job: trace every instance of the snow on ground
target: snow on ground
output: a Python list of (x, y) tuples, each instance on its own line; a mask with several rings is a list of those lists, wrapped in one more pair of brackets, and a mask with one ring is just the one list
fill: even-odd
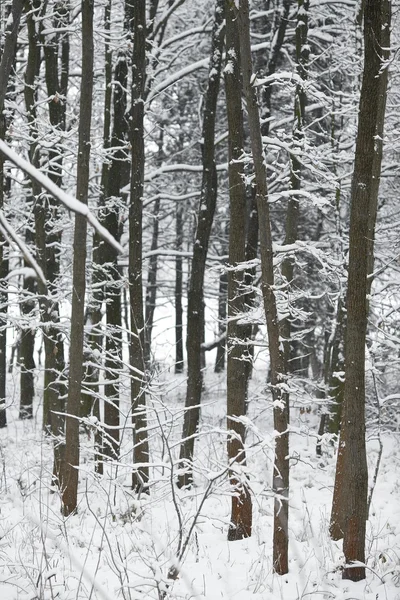
[[(121, 465), (108, 465), (102, 478), (93, 473), (93, 439), (83, 432), (78, 514), (64, 519), (60, 513), (60, 497), (50, 490), (52, 459), (51, 445), (41, 432), (39, 408), (33, 421), (18, 422), (17, 393), (10, 394), (9, 427), (0, 433), (0, 600), (48, 600), (97, 599), (192, 598), (212, 600), (319, 600), (400, 600), (400, 433), (383, 433), (384, 453), (372, 502), (367, 534), (368, 579), (360, 584), (341, 580), (342, 544), (330, 540), (328, 530), (335, 466), (334, 449), (327, 439), (321, 459), (315, 453), (317, 415), (292, 408), (290, 523), (290, 573), (282, 578), (272, 573), (272, 519), (273, 501), (270, 486), (272, 477), (273, 439), (272, 415), (264, 383), (265, 369), (258, 369), (254, 375), (250, 391), (248, 451), (254, 512), (254, 529), (252, 539), (228, 543), (226, 539), (230, 513), (228, 484), (226, 478), (224, 398), (225, 394), (224, 374), (207, 373), (201, 434), (196, 444), (196, 486), (190, 491), (177, 490), (171, 483), (176, 475), (173, 464), (177, 456), (185, 392), (185, 377), (161, 372), (156, 377), (150, 398), (152, 485), (150, 496), (134, 497), (129, 488), (131, 469), (131, 435), (123, 434)], [(177, 581), (166, 578), (170, 569), (175, 563), (179, 546), (191, 532)], [(376, 464), (378, 444), (371, 431), (368, 444), (371, 477)], [(129, 417), (128, 406), (123, 404), (122, 411)]]

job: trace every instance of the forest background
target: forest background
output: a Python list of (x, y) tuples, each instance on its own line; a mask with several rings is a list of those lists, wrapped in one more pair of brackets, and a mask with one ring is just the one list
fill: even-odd
[(0, 482), (0, 587), (6, 600), (24, 598), (254, 597), (397, 598), (400, 578), (399, 479), (398, 305), (399, 226), (397, 202), (398, 152), (398, 5), (387, 0), (267, 0), (250, 2), (171, 0), (4, 0), (0, 5), (0, 440), (2, 467)]

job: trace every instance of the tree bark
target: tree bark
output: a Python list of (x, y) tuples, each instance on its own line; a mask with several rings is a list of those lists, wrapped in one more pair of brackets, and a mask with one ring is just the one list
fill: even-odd
[(216, 206), (217, 188), (217, 174), (215, 162), (215, 149), (214, 145), (217, 97), (218, 98), (222, 60), (222, 52), (224, 40), (224, 0), (217, 0), (216, 4), (211, 46), (211, 55), (207, 90), (205, 96), (205, 103), (202, 132), (203, 144), (203, 171), (201, 192), (188, 295), (187, 324), (187, 352), (188, 376), (182, 439), (180, 450), (180, 464), (182, 471), (177, 479), (179, 487), (191, 485), (193, 478), (192, 462), (194, 450), (195, 435), (198, 429), (200, 414), (200, 407), (202, 387), (202, 357), (201, 346), (204, 334), (204, 279), (209, 240)]
[[(161, 200), (158, 194), (154, 203), (152, 218), (153, 218), (153, 228), (151, 245), (150, 250), (154, 253), (150, 256), (149, 263), (146, 291), (145, 308), (145, 361), (149, 367), (151, 363), (151, 348), (152, 334), (157, 295), (157, 279), (158, 263), (156, 251), (158, 247), (159, 239), (159, 221)], [(156, 161), (156, 166), (161, 168), (164, 153), (163, 149), (164, 139), (164, 128), (162, 123), (160, 123), (160, 128), (158, 144), (158, 151)]]
[(275, 572), (282, 575), (288, 572), (288, 513), (289, 471), (288, 394), (285, 390), (285, 360), (280, 345), (280, 334), (274, 286), (273, 252), (268, 199), (267, 176), (262, 143), (260, 116), (256, 91), (251, 82), (252, 72), (249, 9), (248, 0), (240, 0), (238, 14), (239, 33), (243, 86), (246, 100), (254, 169), (258, 212), (262, 279), (261, 285), (267, 326), (269, 345), (271, 383), (274, 417), (274, 428), (276, 432), (273, 489), (275, 494), (274, 514), (273, 565)]
[[(6, 127), (5, 122), (5, 118), (3, 113), (5, 100), (8, 88), (8, 83), (13, 63), (15, 58), (20, 20), (24, 4), (24, 0), (13, 0), (11, 12), (12, 18), (7, 23), (4, 45), (1, 55), (0, 68), (0, 139), (4, 140)], [(5, 290), (4, 278), (1, 283), (1, 289), (0, 300), (1, 304), (0, 315), (0, 322), (1, 326), (0, 337), (0, 428), (6, 427), (7, 423), (6, 410), (6, 364), (7, 312), (6, 304), (8, 300)], [(4, 203), (5, 189), (4, 157), (0, 156), (0, 209), (3, 210)], [(0, 267), (2, 279), (6, 276), (8, 271), (7, 265), (4, 256), (5, 241), (1, 235), (0, 246)]]
[[(382, 75), (383, 58), (382, 53), (382, 25), (390, 26), (384, 19), (384, 1), (366, 0), (364, 11), (364, 67), (361, 91), (354, 168), (352, 182), (349, 245), (349, 255), (345, 352), (345, 380), (343, 409), (331, 520), (331, 536), (335, 539), (344, 538), (343, 548), (346, 564), (342, 578), (358, 581), (365, 578), (365, 536), (367, 513), (368, 476), (365, 441), (365, 351), (367, 320), (368, 230), (374, 180), (380, 174), (373, 168), (379, 148), (375, 140), (378, 124), (380, 87), (377, 82)], [(355, 561), (362, 564), (356, 566), (351, 565)]]
[(231, 504), (231, 520), (227, 539), (232, 541), (250, 537), (252, 532), (252, 503), (249, 487), (247, 483), (245, 442), (246, 428), (241, 418), (245, 416), (247, 411), (247, 387), (249, 370), (247, 364), (249, 357), (246, 344), (251, 332), (251, 327), (239, 324), (239, 320), (243, 315), (245, 304), (245, 291), (243, 285), (244, 271), (239, 267), (246, 259), (246, 228), (242, 226), (246, 222), (247, 198), (244, 174), (243, 152), (244, 148), (243, 118), (241, 96), (238, 92), (241, 88), (240, 63), (240, 53), (237, 20), (228, 0), (225, 5), (226, 15), (226, 53), (225, 84), (228, 120), (229, 148), (228, 161), (230, 208), (228, 291), (227, 358), (227, 397), (228, 459), (231, 466), (230, 479), (233, 494)]
[[(175, 261), (175, 344), (176, 348), (175, 363), (175, 374), (179, 374), (183, 372), (184, 368), (183, 343), (183, 310), (182, 303), (183, 271), (183, 258), (178, 254)], [(182, 251), (183, 239), (183, 208), (181, 204), (177, 202), (176, 211), (176, 249), (178, 253)]]
[(12, 67), (15, 58), (20, 20), (25, 2), (25, 0), (13, 0), (11, 15), (12, 18), (7, 20), (7, 25), (5, 35), (5, 41), (0, 64), (0, 115), (2, 115), (4, 108), (4, 103), (8, 87), (8, 82)]
[(132, 489), (139, 493), (146, 490), (149, 477), (149, 446), (147, 434), (146, 381), (144, 353), (144, 327), (142, 273), (142, 220), (145, 158), (144, 149), (144, 101), (146, 70), (146, 0), (138, 0), (133, 3), (128, 2), (132, 16), (131, 23), (133, 27), (132, 92), (131, 134), (132, 162), (129, 213), (129, 277), (131, 330), (129, 344), (131, 375), (131, 394), (132, 416), (134, 431), (134, 462), (139, 465), (132, 475)]
[[(76, 511), (79, 467), (79, 422), (83, 368), (84, 316), (86, 277), (86, 257), (87, 221), (83, 216), (76, 214), (75, 219), (75, 225), (73, 247), (73, 287), (71, 317), (70, 355), (69, 368), (68, 395), (66, 414), (66, 442), (62, 481), (63, 486), (62, 501), (62, 511), (65, 517)], [(92, 110), (93, 82), (93, 14), (94, 0), (82, 0), (82, 79), (80, 101), (80, 113), (77, 182), (77, 198), (87, 205), (88, 197), (90, 144), (90, 133)]]
[[(290, 187), (292, 194), (289, 198), (286, 219), (284, 245), (294, 244), (298, 237), (299, 212), (300, 208), (299, 196), (294, 193), (301, 189), (301, 163), (295, 154), (291, 154), (290, 161)], [(290, 298), (294, 282), (294, 257), (286, 256), (282, 265), (282, 275), (286, 284), (287, 310), (290, 316), (284, 319), (281, 328), (284, 339), (284, 352), (287, 372), (295, 372), (299, 362), (296, 358), (294, 344), (291, 339), (291, 313)], [(309, 51), (308, 40), (308, 20), (309, 0), (298, 0), (296, 31), (296, 68), (301, 81), (305, 83), (307, 76)], [(305, 87), (303, 83), (297, 83), (295, 92), (293, 138), (293, 144), (295, 152), (300, 152), (304, 147), (304, 135), (306, 100)]]

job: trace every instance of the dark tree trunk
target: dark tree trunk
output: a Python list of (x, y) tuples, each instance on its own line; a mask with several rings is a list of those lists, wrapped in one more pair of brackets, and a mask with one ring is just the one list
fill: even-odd
[[(295, 243), (298, 237), (298, 230), (300, 203), (299, 196), (295, 193), (301, 189), (301, 162), (295, 153), (290, 156), (290, 189), (292, 193), (289, 199), (286, 218), (284, 245), (290, 245)], [(309, 0), (298, 0), (296, 32), (296, 66), (297, 72), (302, 82), (306, 82), (307, 77), (309, 50), (308, 41), (308, 20)], [(296, 152), (302, 151), (304, 145), (304, 135), (306, 100), (305, 86), (301, 83), (297, 83), (295, 93), (294, 112), (293, 145)], [(292, 320), (290, 316), (284, 319), (281, 328), (284, 339), (284, 350), (287, 372), (301, 372), (301, 362), (296, 355), (296, 344), (291, 340)], [(282, 275), (286, 284), (286, 291), (289, 315), (291, 310), (290, 301), (291, 291), (294, 284), (294, 258), (289, 256), (284, 259), (282, 266)], [(302, 374), (306, 376), (307, 372)]]
[[(375, 141), (379, 117), (380, 91), (379, 79), (383, 63), (382, 42), (384, 28), (390, 26), (387, 10), (388, 5), (384, 1), (366, 0), (364, 10), (364, 70), (360, 98), (359, 117), (351, 195), (347, 305), (347, 314), (345, 348), (345, 380), (343, 409), (331, 520), (331, 534), (334, 539), (344, 538), (343, 548), (345, 557), (346, 567), (343, 572), (343, 578), (358, 581), (365, 578), (365, 538), (367, 511), (368, 476), (365, 441), (365, 350), (367, 321), (368, 229), (374, 179), (380, 175), (374, 164), (380, 151)], [(362, 565), (352, 566), (355, 561)]]
[[(19, 419), (25, 419), (33, 418), (34, 378), (35, 363), (34, 358), (35, 331), (30, 327), (30, 317), (36, 303), (36, 287), (34, 278), (25, 276), (23, 288), (23, 300), (21, 304), (21, 313), (25, 321), (22, 327), (18, 358), (21, 372), (20, 381), (20, 402)], [(24, 96), (27, 113), (30, 138), (29, 156), (32, 163), (35, 167), (39, 167), (39, 160), (37, 144), (37, 136), (35, 103), (36, 99), (35, 80), (40, 62), (40, 47), (38, 43), (38, 36), (35, 23), (30, 13), (27, 19), (29, 48), (25, 76)], [(40, 189), (36, 183), (32, 183), (32, 193), (27, 200), (28, 206), (28, 215), (34, 202), (34, 196), (39, 195)], [(33, 229), (33, 223), (28, 221), (26, 228), (25, 240), (29, 247), (34, 238)], [(37, 8), (32, 1), (30, 8)], [(23, 266), (28, 267), (26, 260)]]
[(8, 87), (9, 78), (14, 61), (16, 52), (17, 42), (20, 20), (25, 2), (25, 0), (13, 0), (11, 15), (12, 18), (7, 20), (5, 35), (5, 40), (0, 65), (0, 115), (2, 115), (4, 107), (4, 102)]
[[(34, 359), (35, 331), (31, 326), (31, 320), (33, 320), (32, 312), (34, 311), (36, 303), (36, 290), (35, 279), (32, 277), (24, 277), (21, 305), (21, 315), (23, 319), (23, 324), (21, 330), (21, 335), (19, 347), (18, 360), (20, 367), (20, 396), (19, 419), (33, 419), (33, 402), (35, 390), (34, 381), (35, 362)], [(31, 241), (32, 235), (29, 224), (26, 235), (26, 242)]]
[[(6, 277), (8, 273), (8, 259), (5, 255), (5, 241), (1, 235), (0, 240), (0, 429), (7, 426), (6, 402), (7, 360), (6, 354), (7, 350), (7, 310), (8, 298)], [(4, 159), (2, 155), (0, 157), (0, 210), (3, 210), (4, 202), (4, 179)], [(3, 138), (1, 125), (2, 119), (0, 114), (0, 139)]]
[(274, 513), (273, 568), (280, 575), (288, 572), (288, 513), (289, 471), (288, 394), (281, 388), (285, 375), (285, 360), (280, 348), (280, 335), (274, 285), (273, 251), (268, 200), (267, 175), (262, 142), (260, 117), (256, 89), (251, 85), (252, 69), (249, 10), (248, 0), (241, 0), (238, 17), (243, 86), (246, 98), (251, 144), (254, 165), (258, 212), (262, 279), (262, 290), (269, 342), (271, 384), (274, 407), (274, 426), (276, 433), (273, 489), (275, 494)]
[(229, 186), (230, 208), (229, 245), (227, 350), (227, 397), (228, 459), (231, 466), (230, 481), (232, 488), (231, 520), (227, 539), (232, 541), (250, 537), (252, 532), (252, 502), (246, 476), (239, 472), (246, 466), (245, 439), (246, 429), (241, 419), (246, 413), (249, 356), (246, 344), (250, 336), (251, 326), (239, 325), (238, 319), (242, 316), (245, 308), (245, 291), (243, 287), (244, 272), (240, 267), (245, 260), (246, 246), (246, 228), (242, 226), (246, 221), (247, 197), (244, 179), (244, 165), (242, 160), (244, 145), (242, 102), (241, 94), (237, 92), (241, 87), (240, 65), (239, 61), (240, 53), (237, 20), (228, 0), (225, 5), (226, 15), (226, 51), (227, 61), (225, 71), (225, 82), (228, 122), (229, 142)]
[[(160, 196), (158, 194), (154, 204), (152, 217), (153, 219), (153, 228), (151, 245), (150, 249), (152, 253), (149, 259), (149, 264), (146, 291), (145, 308), (145, 360), (148, 367), (151, 362), (151, 346), (154, 315), (156, 307), (157, 289), (157, 277), (158, 263), (156, 251), (158, 247), (159, 233)], [(158, 150), (156, 166), (161, 167), (163, 158), (164, 131), (162, 123), (160, 126), (160, 136), (158, 142)]]
[[(54, 447), (54, 483), (60, 484), (60, 466), (63, 447), (64, 420), (61, 414), (64, 408), (65, 387), (63, 383), (64, 359), (64, 347), (59, 327), (59, 310), (56, 298), (58, 292), (57, 283), (59, 272), (59, 251), (61, 240), (61, 231), (54, 232), (51, 223), (58, 214), (53, 199), (43, 195), (37, 182), (32, 181), (32, 192), (34, 196), (35, 236), (37, 258), (47, 281), (47, 288), (38, 283), (39, 291), (39, 305), (45, 349), (45, 363), (43, 405), (43, 424), (45, 431), (52, 432)], [(32, 11), (27, 16), (29, 39), (29, 48), (24, 90), (31, 140), (29, 152), (31, 163), (39, 168), (40, 156), (36, 140), (37, 136), (36, 111), (35, 104), (36, 98), (35, 77), (38, 73), (40, 62), (40, 46), (38, 42), (39, 36)], [(49, 94), (55, 95), (59, 92), (57, 58), (49, 50), (50, 44), (45, 51), (46, 67), (46, 81)], [(51, 166), (49, 176), (57, 185), (61, 184), (62, 151), (57, 147), (50, 151), (49, 155)], [(65, 107), (60, 107), (61, 103), (51, 102), (49, 108), (51, 125), (61, 129), (65, 128)]]
[[(121, 276), (116, 253), (111, 246), (102, 242), (102, 259), (104, 263), (107, 279), (105, 291), (107, 332), (106, 336), (105, 383), (104, 389), (106, 398), (104, 409), (104, 416), (106, 437), (104, 441), (104, 454), (117, 459), (119, 453), (120, 433), (118, 428), (120, 423), (119, 400), (119, 379), (122, 366), (122, 333)], [(123, 147), (126, 143), (127, 128), (126, 123), (127, 98), (126, 91), (128, 76), (128, 68), (126, 56), (120, 55), (116, 64), (114, 77), (117, 84), (114, 89), (113, 106), (114, 121), (111, 142), (112, 148), (119, 148), (113, 154), (107, 182), (107, 195), (103, 223), (114, 237), (119, 241), (121, 232), (119, 199), (121, 187), (125, 184), (125, 170), (126, 152)]]
[(203, 141), (203, 173), (201, 193), (195, 238), (188, 296), (187, 325), (187, 350), (188, 376), (184, 420), (180, 453), (181, 468), (186, 470), (179, 475), (178, 482), (179, 487), (190, 485), (193, 479), (192, 463), (195, 435), (198, 429), (200, 414), (200, 407), (202, 387), (202, 355), (201, 346), (204, 335), (204, 279), (209, 240), (215, 211), (217, 192), (217, 177), (214, 142), (217, 98), (218, 98), (222, 60), (222, 52), (224, 40), (224, 0), (217, 0), (216, 5), (211, 47), (211, 56), (207, 92), (206, 90), (202, 135)]
[[(278, 9), (280, 14), (276, 20), (277, 26), (272, 36), (273, 42), (268, 62), (266, 73), (267, 77), (273, 75), (276, 71), (278, 65), (278, 61), (285, 39), (286, 32), (289, 21), (289, 12), (292, 4), (292, 0), (283, 0), (282, 6)], [(262, 96), (263, 106), (262, 135), (266, 137), (269, 133), (269, 131), (271, 112), (271, 99), (273, 90), (273, 86), (269, 84), (264, 88)]]
[(131, 23), (133, 30), (132, 85), (132, 109), (130, 123), (130, 129), (132, 153), (132, 162), (129, 213), (129, 277), (131, 330), (129, 344), (129, 350), (131, 373), (131, 393), (132, 419), (134, 430), (134, 449), (133, 458), (138, 467), (132, 474), (132, 488), (139, 493), (146, 489), (149, 478), (149, 447), (147, 429), (146, 382), (144, 352), (144, 324), (142, 278), (142, 219), (145, 157), (144, 150), (144, 101), (146, 70), (146, 0), (139, 0), (133, 3), (129, 0), (128, 7), (132, 16)]
[[(62, 512), (66, 516), (76, 511), (77, 505), (78, 475), (79, 461), (79, 422), (83, 365), (84, 319), (84, 313), (86, 278), (86, 256), (87, 220), (81, 215), (76, 215), (73, 248), (74, 253), (73, 262), (73, 287), (71, 317), (70, 355), (69, 368), (68, 395), (66, 414), (66, 443), (62, 479), (63, 488), (62, 501)], [(77, 198), (87, 205), (89, 178), (90, 136), (92, 109), (93, 83), (93, 10), (94, 0), (82, 0), (82, 78), (80, 102), (80, 113), (77, 182)]]
[[(183, 289), (183, 258), (178, 254), (175, 261), (175, 344), (176, 348), (175, 365), (175, 374), (183, 373), (184, 367), (183, 344), (183, 316), (182, 297)], [(181, 204), (177, 202), (176, 213), (176, 249), (178, 253), (182, 251), (183, 241), (183, 208)]]
[[(50, 320), (45, 341), (45, 381), (43, 399), (43, 426), (45, 430), (51, 430), (56, 439), (64, 429), (61, 416), (54, 413), (64, 410), (64, 403), (63, 398), (66, 392), (66, 387), (63, 381), (63, 372), (65, 367), (63, 342), (59, 327), (59, 306), (57, 301), (52, 299), (52, 309), (49, 316), (47, 311), (41, 315), (44, 320)], [(57, 286), (60, 273), (60, 262), (59, 257), (62, 233), (61, 228), (57, 223), (59, 212), (56, 202), (50, 195), (36, 203), (35, 219), (36, 225), (36, 243), (48, 284), (48, 289), (50, 296), (57, 294)], [(60, 70), (58, 64), (58, 35), (54, 43), (43, 44), (45, 60), (45, 70), (47, 93), (54, 100), (49, 103), (49, 115), (51, 124), (57, 131), (65, 131), (66, 93), (66, 81), (62, 87), (61, 81), (68, 77), (69, 37), (65, 31), (62, 35), (62, 44), (63, 50)], [(49, 162), (51, 166), (48, 175), (53, 182), (60, 187), (62, 182), (62, 171), (63, 153), (62, 144), (58, 144), (49, 151)], [(68, 10), (59, 6), (56, 12), (55, 21), (56, 28), (61, 28), (68, 23)]]
[(220, 373), (224, 371), (225, 367), (226, 341), (226, 337), (225, 337), (227, 325), (226, 326), (227, 309), (228, 276), (224, 269), (220, 274), (219, 279), (218, 306), (218, 337), (223, 339), (218, 343), (215, 364), (215, 373)]
[[(375, 228), (378, 209), (378, 200), (383, 150), (384, 127), (386, 107), (388, 79), (388, 68), (386, 67), (381, 73), (379, 79), (378, 113), (376, 127), (376, 150), (374, 155), (371, 194), (368, 227), (368, 267), (367, 296), (371, 295), (370, 294), (373, 281)], [(390, 57), (390, 34), (391, 12), (391, 4), (390, 0), (382, 0), (382, 23), (383, 25), (381, 43), (381, 53), (382, 61), (388, 61)]]
[[(4, 45), (1, 50), (0, 73), (0, 139), (4, 141), (5, 133), (5, 119), (3, 113), (4, 103), (8, 88), (9, 78), (16, 54), (17, 40), (20, 20), (24, 4), (24, 0), (14, 0), (11, 11), (12, 19), (7, 21)], [(5, 260), (5, 241), (2, 235), (0, 241), (0, 358), (0, 428), (6, 427), (7, 423), (6, 410), (6, 371), (7, 305), (8, 299), (6, 291), (7, 287), (5, 280), (8, 270), (8, 261)], [(0, 210), (3, 210), (4, 205), (5, 187), (4, 158), (1, 154), (0, 161)]]

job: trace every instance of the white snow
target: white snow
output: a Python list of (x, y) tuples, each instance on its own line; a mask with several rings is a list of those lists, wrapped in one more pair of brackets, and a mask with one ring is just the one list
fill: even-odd
[(60, 202), (70, 211), (80, 214), (86, 218), (88, 222), (99, 234), (103, 238), (119, 252), (122, 253), (122, 247), (107, 230), (99, 222), (86, 205), (64, 191), (55, 184), (45, 175), (11, 149), (3, 140), (0, 140), (0, 151), (12, 162), (19, 168), (32, 178), (38, 183)]

